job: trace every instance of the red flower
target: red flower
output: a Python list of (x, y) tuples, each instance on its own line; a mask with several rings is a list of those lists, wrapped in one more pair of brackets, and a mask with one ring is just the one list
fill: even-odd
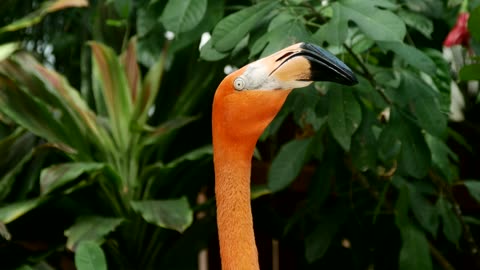
[(469, 46), (470, 34), (467, 27), (468, 20), (469, 16), (469, 12), (461, 12), (458, 17), (455, 25), (449, 33), (443, 43), (444, 47), (450, 47), (456, 45), (461, 45), (468, 48)]

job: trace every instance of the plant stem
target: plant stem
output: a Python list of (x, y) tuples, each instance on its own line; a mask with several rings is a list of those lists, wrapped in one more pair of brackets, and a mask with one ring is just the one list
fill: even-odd
[(354, 59), (358, 64), (363, 72), (362, 75), (368, 80), (371, 85), (381, 96), (389, 105), (393, 105), (393, 101), (388, 97), (382, 89), (378, 87), (373, 76), (366, 66), (363, 62), (350, 47), (345, 44), (343, 46)]

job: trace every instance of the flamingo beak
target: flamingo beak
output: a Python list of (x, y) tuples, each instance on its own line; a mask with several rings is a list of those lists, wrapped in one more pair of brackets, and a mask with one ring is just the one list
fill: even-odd
[(303, 50), (296, 56), (302, 56), (308, 60), (310, 64), (310, 80), (315, 81), (329, 81), (350, 86), (358, 83), (358, 81), (354, 74), (349, 67), (340, 60), (335, 56), (327, 51), (315, 45), (307, 43), (304, 43), (300, 46)]
[(359, 83), (351, 69), (335, 56), (327, 51), (315, 45), (308, 43), (301, 43), (285, 49), (275, 61), (276, 63), (275, 67), (270, 74), (275, 76), (280, 80), (293, 80), (306, 82), (319, 81), (328, 81), (350, 86)]

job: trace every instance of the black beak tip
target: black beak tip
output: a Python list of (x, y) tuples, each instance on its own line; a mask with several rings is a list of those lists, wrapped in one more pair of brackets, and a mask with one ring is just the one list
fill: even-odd
[(358, 83), (358, 81), (355, 75), (348, 66), (335, 56), (329, 52), (313, 44), (309, 43), (302, 43), (299, 47), (303, 50), (303, 54), (310, 63), (311, 75), (311, 80), (316, 81), (329, 81), (338, 83), (349, 86), (352, 86)]

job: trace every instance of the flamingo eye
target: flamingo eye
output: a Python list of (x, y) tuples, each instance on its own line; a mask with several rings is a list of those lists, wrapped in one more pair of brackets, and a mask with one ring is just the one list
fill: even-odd
[(246, 84), (244, 79), (240, 77), (239, 77), (235, 79), (233, 83), (234, 84), (234, 88), (237, 90), (242, 90), (244, 89)]

